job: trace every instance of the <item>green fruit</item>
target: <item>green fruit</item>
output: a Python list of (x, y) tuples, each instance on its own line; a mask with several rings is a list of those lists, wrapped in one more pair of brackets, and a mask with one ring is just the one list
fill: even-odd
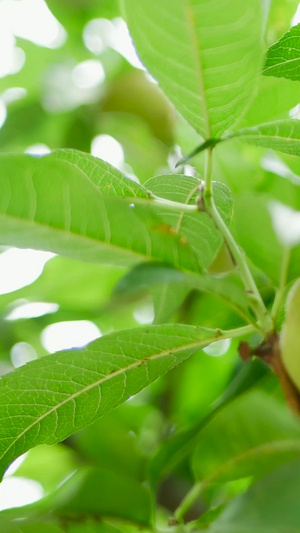
[(288, 374), (299, 390), (300, 390), (300, 277), (295, 283), (289, 293), (286, 304), (286, 310), (285, 321), (283, 325), (280, 337), (281, 354), (283, 362)]

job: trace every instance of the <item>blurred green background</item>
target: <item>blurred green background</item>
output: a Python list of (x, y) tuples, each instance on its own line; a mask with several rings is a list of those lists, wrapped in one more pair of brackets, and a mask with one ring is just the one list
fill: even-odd
[[(256, 427), (255, 416), (261, 410), (260, 395), (269, 395), (266, 411), (285, 439), (299, 436), (285, 407), (275, 378), (257, 361), (244, 367), (237, 356), (237, 342), (220, 345), (216, 355), (207, 351), (197, 355), (95, 424), (59, 445), (34, 448), (3, 481), (2, 508), (23, 504), (47, 494), (39, 511), (23, 510), (20, 516), (34, 516), (23, 527), (3, 517), (3, 531), (54, 532), (65, 531), (76, 533), (134, 531), (141, 526), (150, 527), (153, 499), (157, 499), (161, 523), (166, 525), (168, 518), (192, 485), (200, 454), (208, 470), (214, 471), (221, 448), (227, 459), (232, 452), (220, 446), (220, 433), (224, 444), (241, 432), (239, 407), (229, 408), (221, 401), (242, 394), (246, 395), (250, 433), (259, 435), (265, 429)], [(25, 152), (39, 156), (57, 148), (76, 148), (106, 160), (142, 183), (152, 176), (177, 172), (175, 165), (181, 155), (190, 152), (201, 140), (176, 112), (138, 60), (117, 0), (34, 0), (0, 0), (0, 152)], [(0, 258), (0, 373), (5, 373), (26, 362), (61, 348), (79, 346), (102, 334), (147, 323), (175, 321), (217, 328), (239, 327), (243, 322), (218, 299), (177, 284), (155, 285), (136, 292), (133, 286), (124, 294), (117, 290), (119, 281), (128, 273), (126, 269), (79, 262), (45, 253), (3, 249)], [(264, 223), (250, 214), (260, 194), (263, 212), (270, 197), (300, 210), (300, 163), (292, 156), (279, 157), (264, 150), (231, 142), (216, 149), (215, 179), (225, 182), (232, 190), (236, 204), (233, 228), (243, 245), (250, 231), (256, 236), (255, 250), (260, 247), (260, 232)], [(283, 79), (262, 78), (257, 98), (240, 123), (244, 126), (299, 114), (300, 84)], [(234, 497), (246, 490), (250, 482), (247, 472), (213, 484), (189, 517), (205, 513), (211, 505), (219, 509)], [(266, 36), (267, 44), (272, 44), (288, 29), (297, 10), (298, 0), (273, 0)], [(266, 301), (271, 301), (274, 294), (272, 275), (275, 258), (267, 253), (255, 275)], [(203, 156), (199, 156), (183, 170), (190, 175), (202, 175)], [(23, 486), (20, 478), (39, 483)], [(269, 239), (266, 233), (261, 235), (261, 243)], [(212, 420), (210, 430), (205, 433), (208, 420)], [(271, 469), (281, 463), (275, 458)]]

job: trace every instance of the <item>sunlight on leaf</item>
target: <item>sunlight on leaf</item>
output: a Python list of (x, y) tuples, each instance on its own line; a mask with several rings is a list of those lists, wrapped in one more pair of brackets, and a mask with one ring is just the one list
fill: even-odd
[(264, 75), (271, 76), (284, 77), (293, 80), (300, 80), (300, 24), (293, 27), (276, 43), (269, 48), (263, 72)]
[[(218, 339), (218, 333), (213, 330), (191, 326), (177, 325), (149, 326), (113, 333), (96, 340), (84, 349), (56, 353), (30, 363), (3, 377), (0, 381), (0, 418), (1, 424), (0, 447), (0, 469), (3, 473), (11, 461), (32, 447), (44, 443), (53, 444), (63, 439), (94, 421), (105, 413), (116, 407), (148, 385), (166, 372), (209, 343)], [(32, 398), (39, 389), (39, 401), (33, 408)]]
[(178, 110), (205, 139), (218, 136), (234, 124), (248, 105), (253, 95), (261, 64), (263, 50), (261, 44), (264, 21), (264, 17), (261, 0), (242, 2), (238, 0), (222, 0), (206, 2), (201, 1), (169, 0), (162, 2), (158, 0), (123, 0), (125, 15), (131, 33), (141, 59)]
[(253, 127), (240, 130), (227, 136), (222, 140), (229, 140), (235, 138), (239, 138), (241, 141), (271, 149), (288, 154), (300, 156), (300, 120), (294, 119), (285, 120), (261, 124)]

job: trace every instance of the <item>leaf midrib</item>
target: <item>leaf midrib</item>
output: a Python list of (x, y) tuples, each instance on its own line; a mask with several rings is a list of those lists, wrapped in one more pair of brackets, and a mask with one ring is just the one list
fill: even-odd
[(198, 75), (199, 86), (199, 90), (200, 96), (202, 100), (203, 112), (205, 128), (205, 137), (209, 140), (211, 137), (211, 127), (209, 117), (208, 107), (205, 89), (205, 86), (203, 74), (202, 60), (200, 51), (200, 47), (197, 46), (198, 42), (197, 37), (195, 20), (193, 12), (191, 5), (190, 0), (184, 0), (186, 5), (187, 19), (190, 24), (188, 24), (189, 31), (194, 51), (196, 71)]
[[(269, 139), (270, 141), (276, 139), (274, 140), (279, 140), (289, 142), (294, 142), (300, 144), (300, 139), (290, 137), (274, 135), (269, 135), (256, 133), (250, 134), (249, 133), (244, 135), (242, 134), (237, 135), (236, 137), (240, 137), (250, 139), (254, 137), (256, 137), (259, 139)], [(234, 138), (234, 135), (233, 137), (230, 138)], [(229, 137), (228, 140), (230, 139)]]
[(0, 456), (0, 460), (2, 460), (12, 447), (29, 431), (36, 425), (46, 418), (51, 414), (56, 411), (64, 405), (74, 400), (79, 396), (93, 389), (93, 388), (101, 386), (101, 384), (115, 378), (117, 376), (136, 368), (149, 361), (153, 361), (169, 355), (182, 351), (203, 346), (209, 344), (218, 340), (221, 335), (218, 331), (213, 337), (204, 339), (188, 344), (177, 347), (173, 349), (163, 350), (165, 351), (138, 360), (124, 368), (117, 370), (106, 376), (101, 378), (95, 382), (84, 387), (53, 407), (41, 416), (36, 419), (33, 423), (28, 426), (17, 436)]

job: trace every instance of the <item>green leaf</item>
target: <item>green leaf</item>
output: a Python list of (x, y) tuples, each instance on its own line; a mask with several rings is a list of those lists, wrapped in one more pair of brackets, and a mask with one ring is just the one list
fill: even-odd
[(150, 492), (146, 487), (134, 480), (103, 468), (93, 466), (87, 468), (83, 475), (79, 471), (80, 479), (75, 491), (70, 491), (67, 481), (62, 493), (66, 493), (66, 499), (57, 493), (56, 502), (56, 511), (59, 516), (66, 517), (70, 516), (78, 519), (85, 516), (107, 516), (130, 521), (145, 526), (149, 525), (151, 516)]
[(182, 159), (181, 160), (177, 162), (176, 167), (180, 167), (178, 166), (183, 165), (186, 163), (191, 159), (202, 152), (208, 149), (212, 149), (222, 140), (220, 139), (210, 139), (206, 141), (205, 141), (197, 147), (190, 153)]
[(34, 521), (30, 521), (32, 520), (26, 521), (20, 520), (10, 524), (6, 524), (2, 526), (2, 533), (64, 533), (64, 530), (55, 524), (51, 524), (51, 522), (39, 521), (41, 520)]
[(30, 363), (3, 377), (0, 382), (0, 469), (1, 475), (12, 460), (32, 447), (42, 443), (53, 444), (64, 439), (71, 434), (91, 423), (102, 415), (120, 404), (201, 348), (218, 338), (218, 332), (208, 329), (190, 326), (173, 325), (146, 327), (113, 333), (92, 343), (84, 349), (56, 353)]
[[(235, 340), (230, 341), (226, 340), (216, 345), (212, 345), (210, 349), (223, 349), (223, 356), (213, 356), (203, 351), (200, 357), (198, 353), (194, 355), (173, 373), (176, 385), (176, 389), (171, 396), (169, 409), (171, 418), (178, 427), (186, 427), (192, 422), (196, 420), (204, 419), (212, 412), (212, 407), (230, 383), (237, 364), (239, 364), (237, 350), (238, 342)], [(206, 376), (199, 388), (199, 378), (202, 374)]]
[(166, 283), (159, 286), (155, 286), (150, 289), (151, 294), (153, 299), (154, 315), (154, 324), (162, 324), (168, 322), (172, 318), (174, 314), (181, 306), (186, 299), (190, 291), (189, 287), (184, 284), (178, 284), (177, 283), (175, 287), (172, 283)]
[(21, 519), (27, 518), (28, 525), (43, 519), (55, 519), (61, 522), (76, 521), (81, 522), (91, 516), (97, 517), (106, 516), (128, 521), (145, 526), (149, 525), (151, 514), (151, 505), (149, 489), (137, 481), (113, 471), (95, 465), (81, 466), (74, 472), (54, 491), (47, 494), (41, 499), (31, 504), (21, 507), (4, 510), (0, 512), (0, 522), (1, 532), (10, 531), (10, 523), (17, 523)]
[[(156, 413), (155, 408), (149, 405), (136, 405), (132, 402), (126, 402), (118, 408), (112, 411), (81, 431), (76, 433), (72, 438), (74, 448), (79, 455), (90, 463), (97, 464), (117, 473), (122, 476), (131, 478), (137, 480), (141, 480), (141, 474), (144, 470), (145, 462), (146, 458), (139, 444), (138, 439), (142, 431), (148, 417), (154, 412)], [(129, 438), (130, 430), (135, 434)]]
[(82, 29), (85, 24), (92, 19), (97, 17), (110, 18), (118, 16), (119, 12), (117, 0), (102, 0), (100, 3), (96, 0), (89, 0), (79, 1), (75, 3), (70, 0), (66, 0), (63, 5), (57, 0), (46, 0), (49, 8), (62, 24), (63, 24), (69, 33), (77, 35), (82, 32)]
[(80, 170), (85, 175), (86, 179), (92, 182), (103, 195), (138, 197), (147, 198), (147, 192), (144, 187), (129, 178), (117, 169), (108, 163), (100, 159), (79, 151), (70, 149), (66, 150), (61, 149), (52, 152), (47, 158), (48, 160), (55, 159), (66, 161), (75, 168)]
[(268, 19), (267, 29), (267, 33), (268, 41), (271, 43), (280, 38), (284, 32), (290, 28), (292, 19), (296, 13), (299, 4), (298, 0), (273, 0), (270, 7), (270, 11)]
[(200, 438), (201, 433), (203, 429), (223, 407), (240, 395), (255, 385), (257, 386), (266, 376), (267, 370), (260, 360), (253, 360), (248, 363), (243, 365), (240, 371), (220, 399), (213, 405), (211, 413), (192, 424), (184, 429), (180, 429), (173, 434), (168, 439), (164, 440), (149, 464), (149, 472), (151, 481), (155, 486), (160, 479), (172, 472), (181, 464), (185, 461), (190, 458)]
[(57, 256), (47, 262), (41, 275), (36, 281), (29, 285), (20, 289), (6, 294), (0, 295), (0, 309), (3, 309), (17, 300), (25, 300), (33, 302), (51, 302), (59, 304), (61, 309), (70, 311), (71, 310), (81, 313), (88, 312), (95, 312), (99, 313), (99, 308), (108, 302), (112, 290), (115, 284), (126, 271), (122, 268), (109, 265), (102, 265), (77, 261), (65, 257)]
[[(152, 176), (156, 174), (158, 169), (166, 167), (169, 153), (169, 146), (154, 136), (154, 132), (151, 131), (150, 126), (140, 117), (136, 115), (125, 113), (113, 113), (103, 113), (99, 122), (99, 134), (104, 133), (112, 136), (122, 145), (126, 165), (130, 165), (134, 173), (138, 178), (140, 183), (143, 183)], [(167, 129), (167, 124), (163, 119), (159, 111), (159, 107), (154, 103), (150, 105), (155, 107), (156, 112), (161, 118), (162, 125)], [(166, 108), (170, 105), (159, 91), (159, 93), (161, 100), (165, 101)], [(169, 114), (169, 122), (173, 117), (173, 109)], [(155, 94), (160, 90), (152, 84), (151, 89), (156, 89)], [(152, 116), (153, 122), (157, 125), (154, 114)], [(147, 97), (144, 93), (144, 100), (147, 101)], [(160, 134), (163, 134), (162, 129), (160, 129)], [(171, 134), (173, 129), (171, 124)], [(146, 82), (150, 83), (146, 78)], [(132, 99), (135, 96), (131, 95)]]
[[(214, 259), (222, 243), (222, 238), (211, 220), (206, 213), (197, 212), (195, 213), (171, 212), (162, 207), (159, 211), (159, 215), (171, 230), (178, 233), (182, 238), (188, 242), (193, 249), (198, 261), (204, 268), (208, 268)], [(168, 175), (151, 178), (144, 184), (150, 191), (159, 197), (174, 201), (193, 205), (195, 203), (201, 181), (194, 178), (182, 175)], [(226, 224), (230, 224), (233, 208), (233, 202), (230, 191), (226, 185), (216, 182), (213, 183), (214, 198), (219, 211)]]
[(85, 522), (75, 523), (68, 523), (68, 528), (67, 533), (124, 533), (128, 531), (128, 533), (138, 533), (140, 526), (135, 526), (134, 528), (133, 524), (128, 524), (125, 530), (124, 523), (117, 525), (121, 527), (117, 527), (115, 523), (113, 525), (111, 521), (105, 522), (103, 520), (99, 521), (95, 521), (94, 519), (89, 519)]
[(115, 285), (114, 294), (118, 297), (125, 297), (132, 294), (149, 290), (149, 288), (151, 293), (151, 287), (156, 288), (169, 284), (176, 289), (177, 286), (185, 287), (190, 290), (195, 289), (206, 293), (215, 295), (226, 302), (239, 314), (248, 320), (249, 316), (249, 303), (244, 289), (237, 279), (233, 278), (220, 278), (207, 275), (196, 275), (183, 272), (164, 265), (153, 263), (146, 263), (137, 266), (132, 269)]
[(218, 136), (232, 126), (244, 111), (253, 96), (261, 65), (262, 51), (262, 38), (264, 23), (264, 7), (261, 0), (242, 2), (238, 0), (222, 0), (206, 2), (202, 0), (152, 0), (123, 0), (125, 16), (140, 57), (177, 109), (202, 136), (207, 139)]
[[(273, 199), (271, 196), (261, 193), (252, 194), (248, 193), (237, 199), (235, 212), (236, 222), (235, 226), (238, 239), (240, 244), (253, 263), (265, 273), (273, 282), (277, 287), (279, 283), (281, 269), (284, 253), (284, 247), (277, 236), (273, 226), (270, 211), (270, 206)], [(300, 246), (295, 246), (291, 251), (287, 280), (290, 281), (300, 276)]]
[(246, 127), (254, 127), (258, 124), (271, 122), (275, 120), (281, 120), (290, 118), (289, 114), (292, 108), (297, 106), (299, 102), (299, 88), (298, 84), (284, 78), (266, 77), (262, 76), (259, 80), (257, 94), (251, 105), (238, 125), (239, 129)]
[[(61, 444), (58, 444), (53, 446), (41, 445), (29, 451), (24, 460), (18, 468), (15, 473), (16, 476), (34, 480), (40, 483), (44, 489), (46, 494), (56, 490), (58, 486), (62, 484), (67, 478), (71, 476), (78, 467), (78, 458), (72, 449)], [(48, 468), (50, 464), (52, 468)]]
[(264, 75), (269, 76), (284, 77), (293, 80), (300, 80), (300, 23), (292, 28), (280, 38), (278, 42), (271, 46), (268, 51), (263, 72)]
[(211, 533), (298, 533), (300, 521), (299, 501), (300, 495), (299, 481), (300, 471), (300, 461), (298, 459), (289, 462), (263, 478), (253, 485), (244, 495), (240, 496), (233, 500), (207, 532)]
[(263, 393), (253, 392), (244, 395), (219, 412), (203, 429), (199, 436), (199, 442), (193, 458), (193, 465), (196, 477), (206, 484), (218, 481), (228, 481), (249, 476), (258, 477), (296, 456), (300, 455), (300, 427), (297, 420), (284, 408), (277, 402)]
[[(80, 260), (128, 265), (153, 258), (185, 268), (198, 271), (199, 267), (193, 250), (186, 241), (182, 241), (179, 236), (166, 232), (157, 209), (152, 208), (151, 201), (145, 198), (146, 205), (132, 204), (136, 196), (125, 198), (114, 196), (103, 196), (99, 189), (98, 163), (92, 176), (96, 184), (79, 168), (74, 164), (49, 156), (38, 158), (22, 155), (0, 155), (1, 176), (0, 181), (1, 194), (0, 203), (0, 243), (4, 244), (48, 250)], [(115, 174), (110, 172), (107, 176), (108, 183), (119, 187), (120, 180), (127, 184), (127, 178), (120, 174), (115, 178)], [(101, 188), (105, 181), (103, 177)]]
[(278, 121), (258, 125), (250, 128), (245, 128), (227, 136), (222, 140), (229, 140), (234, 138), (238, 138), (242, 141), (252, 144), (288, 154), (300, 156), (300, 120), (290, 119)]

